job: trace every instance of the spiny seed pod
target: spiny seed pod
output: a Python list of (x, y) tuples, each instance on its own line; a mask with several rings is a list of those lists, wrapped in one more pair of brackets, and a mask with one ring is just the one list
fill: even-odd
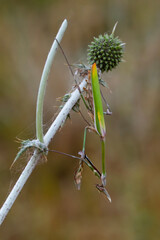
[(91, 45), (88, 46), (88, 61), (91, 66), (94, 62), (102, 72), (111, 70), (117, 66), (122, 60), (124, 49), (124, 47), (125, 43), (121, 43), (123, 42), (117, 37), (114, 37), (114, 33), (117, 25), (117, 23), (116, 23), (111, 34), (112, 35), (105, 34), (102, 36), (101, 34), (98, 38), (94, 37), (94, 41), (91, 42)]

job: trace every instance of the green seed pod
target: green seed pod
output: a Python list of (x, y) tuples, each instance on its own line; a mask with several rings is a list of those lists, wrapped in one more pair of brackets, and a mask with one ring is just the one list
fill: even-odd
[(110, 69), (111, 70), (117, 66), (122, 60), (123, 55), (124, 51), (124, 47), (125, 43), (122, 42), (118, 37), (114, 37), (114, 33), (117, 25), (117, 23), (116, 23), (111, 34), (112, 35), (105, 34), (102, 36), (101, 34), (98, 38), (94, 37), (94, 41), (91, 42), (91, 45), (88, 46), (88, 60), (89, 64), (91, 64), (96, 63), (98, 68), (103, 72), (106, 71), (107, 73)]

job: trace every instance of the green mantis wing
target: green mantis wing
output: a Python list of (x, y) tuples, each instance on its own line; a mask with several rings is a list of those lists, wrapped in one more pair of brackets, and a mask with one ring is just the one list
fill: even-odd
[(105, 186), (106, 184), (106, 178), (105, 159), (105, 139), (106, 131), (104, 118), (102, 101), (101, 99), (101, 95), (98, 76), (96, 64), (95, 62), (92, 66), (91, 73), (92, 92), (93, 94), (94, 112), (94, 122), (95, 128), (97, 132), (100, 136), (101, 137), (102, 155), (102, 177), (101, 175), (102, 185)]
[(92, 90), (93, 94), (94, 112), (94, 122), (95, 128), (100, 136), (103, 138), (101, 139), (105, 139), (106, 131), (104, 117), (103, 111), (103, 107), (101, 98), (101, 94), (100, 89), (98, 76), (96, 64), (95, 62), (92, 66), (91, 72), (91, 76)]

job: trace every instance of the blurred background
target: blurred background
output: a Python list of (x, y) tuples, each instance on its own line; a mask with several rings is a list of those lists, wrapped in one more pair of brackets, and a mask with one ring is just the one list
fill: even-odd
[[(85, 167), (81, 190), (77, 192), (73, 180), (75, 171), (78, 164), (76, 160), (52, 153), (48, 154), (48, 162), (40, 165), (35, 169), (15, 203), (0, 229), (0, 239), (7, 240), (45, 240), (78, 240), (82, 239), (89, 240), (107, 239), (122, 240), (160, 240), (160, 179), (159, 175), (160, 169), (160, 134), (160, 29), (159, 0), (143, 0), (139, 1), (115, 0), (81, 0), (77, 1), (69, 0), (27, 0), (15, 1), (0, 0), (0, 157), (0, 204), (2, 205), (19, 173), (11, 173), (9, 169), (20, 145), (16, 139), (31, 139), (35, 137), (35, 113), (37, 93), (41, 75), (46, 58), (54, 38), (63, 20), (67, 17), (68, 27), (61, 44), (67, 56), (70, 63), (86, 63), (86, 54), (87, 46), (94, 37), (106, 32), (110, 34), (116, 21), (118, 21), (116, 33), (126, 45), (124, 57), (125, 62), (121, 63), (117, 69), (103, 76), (109, 87), (105, 91), (105, 95), (113, 113), (113, 116), (106, 116), (107, 136), (107, 165), (108, 181), (107, 188), (112, 198), (112, 204), (94, 188), (98, 179)], [(60, 103), (55, 100), (70, 90), (73, 84), (73, 78), (59, 49), (48, 82), (44, 110), (44, 128), (46, 132), (55, 117)], [(71, 118), (57, 134), (50, 145), (50, 149), (55, 149), (75, 155), (81, 150), (85, 123), (77, 113), (71, 113)], [(101, 149), (99, 137), (90, 132), (87, 137), (86, 153), (101, 169)]]

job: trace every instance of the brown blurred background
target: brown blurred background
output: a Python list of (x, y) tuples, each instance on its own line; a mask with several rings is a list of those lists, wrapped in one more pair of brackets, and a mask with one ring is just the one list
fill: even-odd
[[(10, 185), (14, 177), (10, 174), (9, 168), (17, 152), (19, 145), (16, 141), (17, 138), (26, 139), (35, 137), (35, 112), (37, 92), (42, 71), (48, 52), (59, 27), (66, 17), (69, 24), (62, 42), (62, 46), (70, 62), (75, 63), (86, 62), (86, 49), (93, 37), (106, 32), (110, 33), (116, 21), (119, 22), (115, 33), (126, 43), (124, 61), (113, 72), (103, 75), (109, 86), (105, 93), (113, 113), (112, 117), (106, 117), (107, 133), (107, 156), (108, 190), (112, 198), (112, 205), (100, 194), (95, 190), (96, 177), (85, 167), (81, 191), (77, 191), (74, 186), (73, 177), (77, 164), (76, 160), (50, 153), (46, 164), (40, 164), (32, 174), (3, 224), (0, 230), (0, 239), (7, 240), (78, 240), (82, 239), (89, 240), (107, 239), (122, 240), (160, 240), (160, 175), (160, 139), (159, 135), (160, 127), (160, 33), (160, 0), (143, 0), (139, 1), (115, 0), (81, 0), (77, 1), (69, 0), (18, 0), (0, 0), (0, 156), (0, 204), (2, 205), (9, 191)], [(45, 127), (45, 132), (52, 121), (60, 103), (56, 102), (56, 98), (64, 95), (72, 86), (73, 80), (60, 51), (58, 50), (48, 83), (45, 101)], [(82, 146), (84, 123), (79, 115), (72, 113), (71, 118), (56, 136), (50, 145), (50, 149), (55, 149), (76, 155)], [(101, 168), (101, 151), (99, 138), (91, 132), (87, 138), (87, 154)]]

